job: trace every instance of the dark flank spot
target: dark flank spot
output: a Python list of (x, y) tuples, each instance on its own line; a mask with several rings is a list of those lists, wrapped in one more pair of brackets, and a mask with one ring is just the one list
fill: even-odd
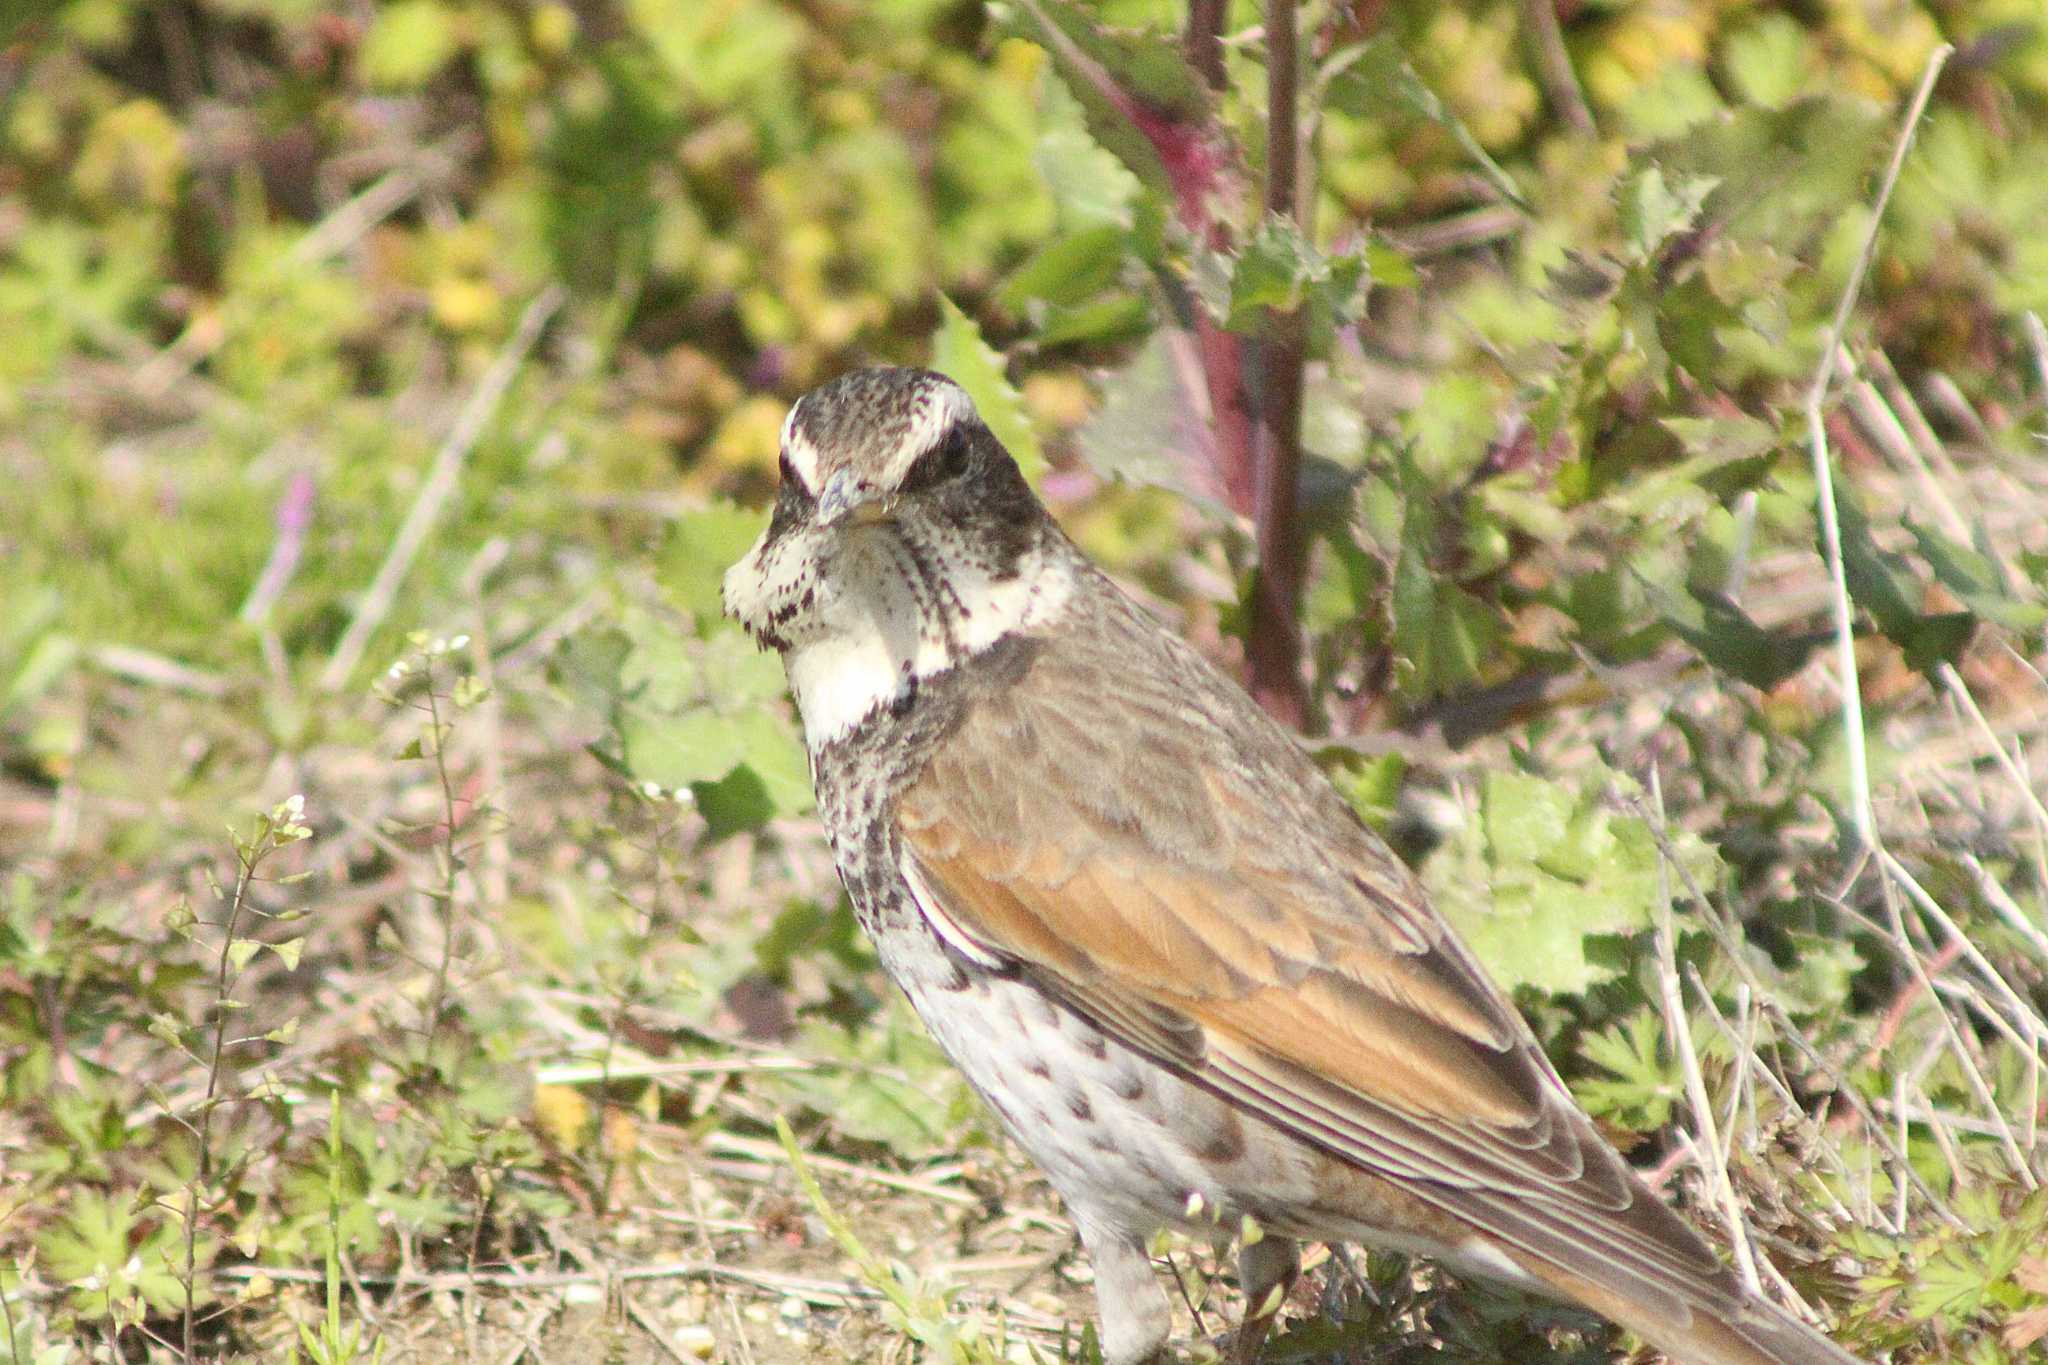
[(1033, 1055), (1023, 1062), (1023, 1069), (1027, 1074), (1046, 1080), (1051, 1080), (1051, 1070), (1049, 1065), (1043, 1057)]
[(1108, 1051), (1107, 1041), (1099, 1034), (1090, 1033), (1079, 1040), (1082, 1050), (1096, 1060), (1106, 1060)]
[(1243, 1127), (1236, 1114), (1225, 1111), (1222, 1121), (1196, 1153), (1197, 1157), (1206, 1162), (1233, 1163), (1242, 1159), (1246, 1151)]
[(894, 718), (901, 719), (915, 706), (919, 692), (919, 682), (915, 675), (906, 673), (905, 685), (892, 699), (889, 704), (890, 713)]
[[(1135, 1071), (1127, 1071), (1115, 1077), (1112, 1082), (1112, 1089), (1119, 1099), (1129, 1102), (1136, 1102), (1144, 1097), (1146, 1090), (1144, 1078)], [(1106, 1056), (1106, 1047), (1102, 1050)]]
[(1091, 1129), (1087, 1138), (1088, 1145), (1092, 1150), (1107, 1154), (1113, 1153), (1117, 1150), (1112, 1140), (1101, 1129)]
[(1067, 1108), (1072, 1117), (1078, 1121), (1089, 1122), (1094, 1118), (1092, 1108), (1086, 1096), (1078, 1091), (1071, 1091), (1064, 1097)]

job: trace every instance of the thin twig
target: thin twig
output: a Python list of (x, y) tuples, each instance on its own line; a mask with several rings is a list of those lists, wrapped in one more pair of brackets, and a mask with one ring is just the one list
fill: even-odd
[(1944, 661), (1937, 670), (1939, 681), (1968, 716), (2000, 768), (2012, 783), (2034, 823), (2040, 837), (2048, 840), (2048, 810), (2017, 762), (1999, 739), (1955, 668)]
[(1946, 937), (1960, 946), (1961, 951), (2010, 1012), (2011, 1021), (2028, 1035), (2029, 1045), (2037, 1048), (2048, 1041), (2048, 1025), (1966, 935), (1942, 906), (1890, 852), (1880, 850), (1880, 857), (1888, 876), (1902, 888), (1926, 917), (1938, 925)]
[[(813, 1166), (843, 1178), (916, 1194), (927, 1199), (964, 1208), (979, 1208), (982, 1202), (977, 1195), (938, 1182), (959, 1178), (964, 1169), (954, 1164), (920, 1177), (902, 1175), (819, 1154), (807, 1154), (805, 1160)], [(746, 1138), (717, 1128), (705, 1136), (703, 1145), (710, 1150), (772, 1163), (782, 1155), (777, 1144)]]
[(1524, 0), (1521, 7), (1525, 31), (1534, 50), (1537, 75), (1553, 111), (1576, 133), (1589, 136), (1598, 131), (1578, 81), (1565, 45), (1554, 0)]
[[(1969, 1050), (1954, 1020), (1946, 1009), (1936, 1008), (1934, 1013), (1972, 1091), (2000, 1132), (2001, 1144), (2016, 1174), (2030, 1190), (2037, 1187), (2013, 1134), (2000, 1113), (1996, 1100)], [(1880, 887), (1897, 945), (1930, 997), (1934, 996), (1936, 988), (1923, 962), (1908, 937), (1898, 899), (1899, 881), (1889, 875), (1880, 880)], [(1893, 866), (1897, 866), (1887, 855), (1881, 854)], [(1906, 876), (1903, 884), (1912, 884), (1910, 876)], [(1904, 874), (1904, 868), (1898, 867), (1897, 874)]]
[[(1658, 870), (1660, 910), (1655, 935), (1661, 1002), (1672, 1050), (1678, 1060), (1698, 1139), (1695, 1151), (1725, 1225), (1742, 1282), (1752, 1294), (1761, 1294), (1761, 1285), (1746, 1221), (1728, 1174), (1714, 1112), (1693, 1045), (1676, 963), (1668, 862), (1660, 856)], [(1666, 826), (1659, 769), (1650, 768), (1650, 800), (1658, 827)]]
[(401, 583), (457, 483), (463, 464), (538, 336), (567, 296), (560, 286), (549, 285), (527, 307), (514, 332), (480, 380), (436, 456), (432, 468), (347, 629), (319, 677), (322, 690), (335, 691), (349, 679), (371, 637), (391, 607)]
[(1862, 847), (1875, 845), (1865, 732), (1855, 654), (1853, 620), (1847, 589), (1823, 408), (1838, 363), (1847, 322), (1875, 254), (1879, 226), (1935, 82), (1953, 47), (1945, 44), (1934, 50), (1909, 108), (1882, 181), (1858, 257), (1837, 304), (1806, 399), (1805, 407), (1825, 556), (1830, 577), (1848, 762), (1852, 826)]
[(226, 676), (205, 671), (153, 652), (129, 646), (103, 644), (90, 647), (85, 654), (86, 662), (107, 673), (132, 681), (214, 700), (225, 698), (231, 687)]
[(2048, 408), (2048, 330), (2037, 313), (2029, 310), (2022, 314), (2023, 326), (2034, 361), (2041, 390), (2041, 402), (2044, 408)]

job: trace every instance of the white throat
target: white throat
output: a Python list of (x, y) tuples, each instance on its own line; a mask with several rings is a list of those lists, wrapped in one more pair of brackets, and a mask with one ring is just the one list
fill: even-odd
[(823, 629), (792, 644), (783, 655), (787, 674), (812, 753), (850, 734), (858, 725), (886, 707), (902, 703), (919, 686), (996, 644), (1005, 635), (1046, 625), (1063, 614), (1074, 588), (1073, 570), (1037, 549), (1024, 557), (1015, 576), (998, 581), (968, 565), (955, 563), (948, 577), (950, 634), (915, 598), (914, 578), (888, 559), (894, 549), (886, 537), (876, 536), (851, 540), (827, 581), (833, 585), (829, 598), (817, 604)]

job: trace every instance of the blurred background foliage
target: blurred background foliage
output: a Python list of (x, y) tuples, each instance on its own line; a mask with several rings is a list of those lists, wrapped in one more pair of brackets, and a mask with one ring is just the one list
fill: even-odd
[[(0, 1339), (23, 1361), (163, 1353), (196, 1296), (204, 1352), (273, 1356), (313, 1301), (235, 1273), (296, 1268), (527, 1265), (588, 1237), (617, 1249), (670, 1155), (764, 1136), (776, 1111), (810, 1114), (820, 1143), (897, 1170), (990, 1140), (974, 1109), (885, 990), (836, 899), (776, 668), (717, 618), (717, 577), (757, 532), (788, 401), (854, 363), (932, 363), (961, 379), (1077, 537), (1217, 659), (1236, 664), (1254, 550), (1188, 376), (1197, 325), (1251, 338), (1276, 308), (1310, 319), (1302, 498), (1312, 730), (1333, 777), (1411, 853), (1620, 1142), (1658, 1145), (1689, 1114), (1651, 934), (1676, 882), (1691, 1028), (1754, 1220), (1860, 1349), (1911, 1359), (2019, 1360), (2048, 1332), (2039, 1024), (2045, 978), (2041, 651), (2047, 559), (2048, 27), (2038, 0), (1369, 0), (1305, 4), (1303, 227), (1260, 216), (1266, 74), (1257, 6), (1230, 5), (1220, 94), (1182, 65), (1180, 3), (932, 0), (13, 0), (0, 15)], [(1884, 221), (1831, 420), (1882, 830), (1957, 930), (1856, 873), (1801, 400), (1862, 241), (1899, 111), (1940, 43), (1956, 46)], [(1393, 1279), (1375, 1258), (1376, 1296), (1295, 1330), (1303, 1351), (1420, 1329), (1513, 1359), (1584, 1359), (1488, 1305)], [(732, 1260), (782, 1236), (755, 1196), (716, 1189)], [(710, 1086), (660, 1068), (775, 1048), (792, 1068)], [(943, 1356), (977, 1352), (906, 1299), (888, 1329)], [(267, 859), (308, 880), (235, 894), (234, 869)], [(304, 792), (308, 838), (245, 831)], [(1141, 129), (1106, 90), (1142, 97)]]

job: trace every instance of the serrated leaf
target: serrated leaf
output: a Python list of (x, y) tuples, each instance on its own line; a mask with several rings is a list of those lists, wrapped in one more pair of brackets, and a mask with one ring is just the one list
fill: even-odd
[(1400, 455), (1403, 491), (1400, 543), (1389, 600), (1394, 649), (1408, 671), (1403, 688), (1419, 699), (1431, 699), (1476, 680), (1482, 661), (1494, 655), (1502, 630), (1495, 610), (1436, 571), (1438, 529), (1434, 504), (1427, 480), (1406, 451)]
[(1334, 326), (1354, 321), (1362, 308), (1367, 275), (1364, 256), (1352, 255), (1332, 258), (1319, 251), (1290, 220), (1268, 216), (1231, 261), (1227, 301), (1221, 320), (1229, 330), (1256, 334), (1271, 312), (1307, 310), (1310, 332), (1319, 336)]
[(798, 815), (809, 811), (815, 804), (807, 751), (786, 722), (765, 710), (753, 710), (734, 717), (733, 726), (742, 748), (744, 766), (756, 775), (778, 815)]
[(676, 715), (665, 715), (637, 708), (621, 719), (620, 728), (625, 761), (635, 777), (673, 790), (701, 782), (714, 782), (725, 777), (744, 757), (744, 743), (730, 719), (707, 708)]
[(1929, 527), (1908, 521), (1906, 526), (1937, 579), (1982, 618), (2012, 631), (2029, 632), (2039, 629), (2048, 618), (2048, 606), (2015, 598), (2008, 590), (1994, 560), (1972, 547), (1961, 545)]
[(1012, 274), (997, 296), (1001, 305), (1013, 314), (1025, 315), (1033, 303), (1072, 305), (1086, 301), (1117, 282), (1122, 271), (1126, 233), (1114, 226), (1101, 226), (1059, 236), (1038, 251)]
[[(1589, 955), (1588, 940), (1647, 929), (1657, 906), (1659, 848), (1643, 820), (1609, 809), (1593, 784), (1579, 790), (1528, 774), (1510, 771), (1488, 773), (1480, 792), (1480, 821), (1462, 831), (1424, 867), (1425, 881), (1447, 916), (1503, 985), (1575, 994), (1617, 975), (1619, 965)], [(1679, 854), (1696, 877), (1712, 877), (1713, 854), (1698, 840), (1681, 841)]]
[(1683, 1082), (1675, 1061), (1664, 1052), (1662, 1019), (1648, 1009), (1640, 1009), (1620, 1023), (1586, 1035), (1580, 1047), (1587, 1059), (1610, 1074), (1606, 1077), (1575, 1082), (1572, 1091), (1589, 1113), (1634, 1131), (1650, 1131), (1662, 1128), (1669, 1120)]
[(1847, 938), (1793, 930), (1786, 933), (1792, 948), (1793, 968), (1786, 974), (1780, 988), (1788, 998), (1787, 1005), (1802, 1014), (1839, 1008), (1847, 998), (1854, 977), (1866, 964), (1852, 941)]
[(1127, 294), (1073, 307), (1049, 307), (1036, 314), (1035, 339), (1041, 348), (1075, 344), (1106, 345), (1140, 336), (1150, 329), (1152, 317), (1147, 295)]
[(1392, 108), (1403, 109), (1444, 129), (1506, 199), (1526, 210), (1529, 203), (1514, 178), (1488, 153), (1466, 123), (1446, 105), (1414, 67), (1396, 38), (1384, 37), (1335, 51), (1323, 64), (1321, 74), (1326, 99), (1333, 107), (1371, 115)]
[(940, 295), (941, 324), (932, 341), (932, 368), (950, 377), (966, 390), (985, 423), (1010, 452), (1027, 478), (1036, 484), (1045, 469), (1045, 458), (1018, 391), (1008, 382), (1002, 357), (985, 342), (977, 325), (948, 298)]
[(1175, 375), (1164, 337), (1155, 333), (1122, 369), (1103, 381), (1101, 405), (1076, 434), (1083, 456), (1100, 475), (1138, 486), (1160, 487), (1206, 505), (1213, 513), (1228, 516), (1227, 503), (1217, 482), (1213, 433), (1195, 417)]
[(1006, 13), (1010, 28), (1047, 50), (1062, 80), (1083, 109), (1089, 133), (1148, 188), (1165, 197), (1176, 194), (1176, 181), (1213, 174), (1213, 151), (1203, 145), (1212, 99), (1202, 82), (1188, 66), (1175, 39), (1154, 30), (1130, 31), (1107, 28), (1073, 0), (1018, 0)]
[(1768, 691), (1804, 667), (1814, 648), (1829, 638), (1825, 631), (1773, 631), (1762, 628), (1724, 596), (1715, 593), (1671, 589), (1638, 575), (1651, 603), (1665, 623), (1711, 665), (1762, 690)]
[(1677, 173), (1668, 176), (1662, 167), (1652, 162), (1622, 183), (1619, 199), (1619, 221), (1623, 236), (1637, 260), (1650, 260), (1667, 239), (1691, 227), (1719, 181), (1714, 176)]
[(1969, 613), (1921, 613), (1914, 604), (1920, 594), (1919, 585), (1903, 559), (1882, 550), (1875, 541), (1867, 519), (1851, 489), (1838, 489), (1838, 516), (1845, 583), (1854, 602), (1868, 611), (1880, 630), (1903, 650), (1909, 667), (1924, 671), (1959, 658), (1975, 631), (1975, 618)]
[(1133, 208), (1145, 190), (1137, 176), (1090, 133), (1086, 109), (1061, 80), (1053, 76), (1044, 81), (1039, 121), (1041, 131), (1033, 152), (1033, 164), (1054, 199), (1062, 222), (1082, 231), (1097, 226), (1129, 230), (1137, 219)]
[(722, 609), (720, 591), (724, 572), (748, 550), (766, 523), (763, 514), (717, 499), (705, 507), (686, 512), (675, 520), (662, 553), (660, 575), (663, 583), (701, 627), (720, 619)]

